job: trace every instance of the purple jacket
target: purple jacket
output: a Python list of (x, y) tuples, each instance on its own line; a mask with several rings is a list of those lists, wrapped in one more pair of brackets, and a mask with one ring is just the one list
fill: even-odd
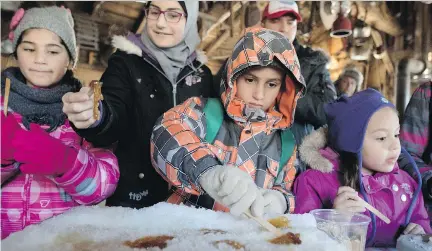
[[(316, 131), (306, 138), (300, 148), (300, 157), (311, 169), (301, 174), (296, 180), (294, 186), (294, 193), (296, 197), (296, 204), (295, 213), (306, 213), (314, 209), (327, 208), (332, 208), (340, 184), (338, 177), (340, 172), (339, 167), (338, 154), (329, 148), (325, 148), (326, 142), (326, 132), (324, 128)], [(375, 238), (371, 245), (376, 247), (383, 246), (394, 246), (398, 230), (400, 226), (405, 224), (406, 214), (413, 198), (413, 193), (418, 185), (410, 175), (399, 168), (397, 164), (391, 173), (378, 173), (374, 175), (363, 175), (362, 178), (363, 185), (370, 204), (379, 210), (391, 220), (390, 225), (377, 218)], [(427, 212), (425, 208), (421, 193), (416, 201), (416, 203), (410, 222), (421, 225), (427, 233), (432, 233)], [(372, 233), (372, 224), (369, 224), (368, 233), (369, 238)], [(370, 216), (369, 210), (365, 214)]]

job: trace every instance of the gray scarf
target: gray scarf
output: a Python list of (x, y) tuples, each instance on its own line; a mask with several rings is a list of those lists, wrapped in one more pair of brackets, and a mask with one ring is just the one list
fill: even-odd
[[(4, 93), (5, 85), (5, 77), (10, 79), (11, 83), (8, 106), (15, 112), (23, 116), (23, 124), (27, 127), (31, 123), (45, 124), (51, 126), (50, 130), (54, 129), (58, 126), (64, 123), (65, 116), (62, 110), (63, 106), (62, 101), (62, 96), (68, 92), (76, 91), (79, 83), (75, 83), (75, 85), (62, 83), (48, 89), (42, 88), (33, 88), (25, 84), (25, 79), (18, 67), (5, 69), (2, 74), (1, 85), (2, 93)], [(63, 79), (68, 78), (72, 81), (79, 81), (66, 75)]]
[(179, 73), (187, 64), (188, 57), (194, 52), (196, 47), (200, 42), (200, 38), (198, 32), (197, 24), (199, 8), (199, 1), (185, 1), (186, 9), (188, 14), (184, 32), (183, 39), (180, 43), (173, 47), (169, 48), (158, 48), (149, 37), (147, 30), (147, 23), (141, 35), (141, 39), (143, 43), (151, 52), (158, 62), (171, 83), (176, 84)]

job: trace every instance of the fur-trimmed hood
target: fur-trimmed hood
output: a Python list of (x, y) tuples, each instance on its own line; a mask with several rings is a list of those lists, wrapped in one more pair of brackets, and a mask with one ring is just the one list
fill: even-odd
[[(146, 50), (146, 49), (143, 44), (139, 44), (140, 41), (133, 41), (136, 39), (131, 39), (131, 35), (127, 36), (115, 35), (112, 38), (112, 46), (116, 49), (122, 50), (128, 54), (132, 54), (141, 57), (143, 56), (143, 51), (144, 51), (151, 56), (152, 56), (149, 50)], [(208, 60), (208, 59), (204, 52), (199, 50), (195, 50), (196, 58), (194, 56), (194, 59), (198, 61), (202, 64), (206, 64)]]
[(314, 131), (309, 135), (304, 138), (303, 142), (299, 148), (299, 153), (301, 160), (305, 163), (312, 169), (320, 171), (326, 173), (328, 173), (334, 170), (334, 165), (325, 157), (323, 155), (322, 151), (327, 145), (327, 128), (322, 127), (315, 131)]

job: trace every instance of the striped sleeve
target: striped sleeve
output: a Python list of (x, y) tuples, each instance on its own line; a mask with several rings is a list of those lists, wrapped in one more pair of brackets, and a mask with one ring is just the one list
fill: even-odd
[[(405, 111), (404, 118), (401, 127), (400, 137), (402, 146), (408, 151), (415, 161), (419, 169), (422, 176), (424, 186), (426, 186), (429, 179), (432, 178), (432, 163), (425, 163), (424, 156), (425, 152), (424, 152), (428, 144), (429, 135), (430, 111), (431, 87), (432, 83), (430, 82), (421, 85), (415, 90)], [(412, 170), (410, 170), (407, 159), (403, 159), (400, 164), (403, 169), (415, 177)], [(431, 152), (425, 154), (431, 155)]]
[(197, 195), (202, 193), (198, 180), (201, 174), (210, 168), (220, 163), (209, 148), (209, 144), (204, 141), (206, 130), (206, 122), (203, 110), (205, 101), (199, 98), (190, 98), (182, 104), (175, 107), (168, 111), (157, 121), (153, 130), (151, 141), (151, 153), (153, 166), (160, 175), (171, 184), (180, 188), (189, 193)]
[(52, 178), (53, 182), (64, 189), (77, 203), (84, 205), (89, 205), (96, 204), (104, 200), (114, 192), (120, 175), (117, 160), (113, 152), (108, 149), (97, 148), (93, 148), (89, 142), (84, 141), (83, 145), (78, 151), (78, 155), (73, 167), (67, 172), (60, 177)]

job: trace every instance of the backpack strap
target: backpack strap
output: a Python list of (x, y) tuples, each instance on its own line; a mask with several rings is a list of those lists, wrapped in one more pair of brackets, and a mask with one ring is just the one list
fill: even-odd
[(425, 160), (426, 164), (428, 164), (432, 163), (431, 155), (432, 153), (432, 111), (432, 84), (431, 82), (430, 87), (431, 95), (429, 99), (429, 132), (427, 145), (424, 150), (423, 154), (422, 159)]
[[(206, 116), (206, 121), (207, 125), (206, 128), (207, 132), (205, 138), (206, 142), (213, 143), (221, 126), (223, 122), (224, 116), (224, 109), (219, 99), (215, 98), (208, 98), (205, 106), (203, 111)], [(293, 154), (296, 142), (293, 134), (289, 128), (281, 132), (281, 155), (279, 167), (278, 174), (281, 172), (291, 156)]]
[(280, 161), (279, 165), (279, 169), (277, 175), (282, 171), (284, 166), (285, 166), (289, 159), (292, 155), (293, 154), (296, 142), (293, 134), (291, 130), (292, 129), (286, 129), (281, 132), (281, 146), (282, 148)]
[(221, 126), (223, 122), (224, 116), (224, 110), (221, 102), (216, 98), (208, 98), (206, 104), (204, 108), (204, 113), (206, 116), (206, 120), (207, 126), (206, 130), (207, 132), (205, 138), (206, 142), (210, 143), (214, 143), (214, 141)]

